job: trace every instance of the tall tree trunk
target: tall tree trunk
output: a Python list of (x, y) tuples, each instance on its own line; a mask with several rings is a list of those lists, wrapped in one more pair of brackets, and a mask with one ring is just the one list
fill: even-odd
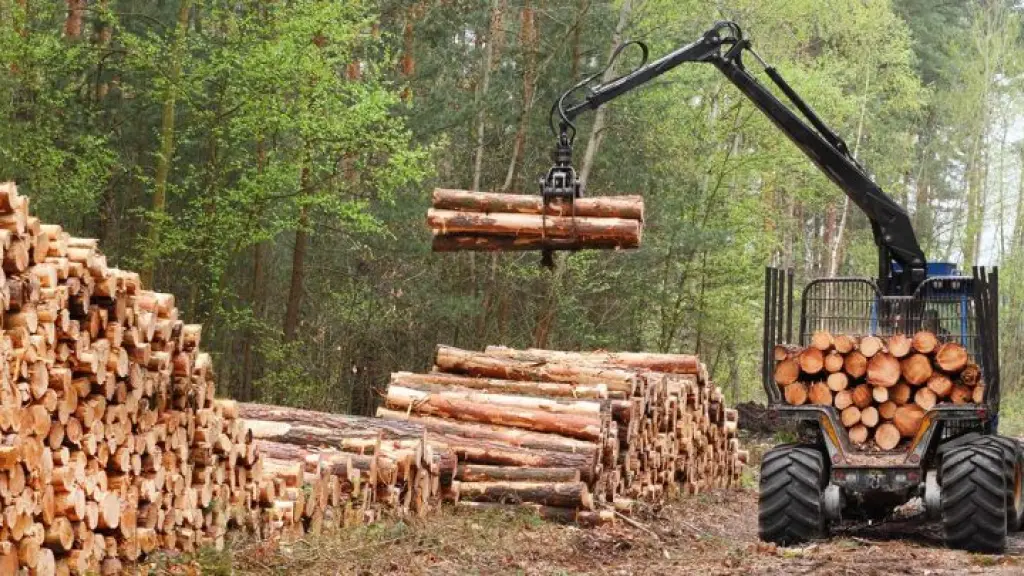
[[(294, 339), (299, 320), (303, 297), (304, 273), (304, 263), (307, 251), (309, 219), (308, 206), (304, 203), (300, 209), (293, 250), (291, 276), (283, 329), (285, 342), (290, 342)], [(300, 188), (303, 196), (308, 193), (309, 187), (311, 155), (307, 152), (306, 164), (303, 166), (300, 179)]]
[(532, 109), (537, 79), (536, 60), (538, 50), (537, 41), (538, 37), (536, 29), (535, 12), (531, 4), (531, 0), (524, 0), (521, 16), (521, 25), (520, 44), (522, 49), (524, 62), (523, 83), (523, 95), (520, 120), (514, 140), (511, 158), (501, 191), (507, 191), (513, 188), (521, 154), (525, 144), (526, 134), (529, 123), (530, 113)]
[[(588, 183), (590, 173), (593, 167), (593, 163), (603, 138), (606, 112), (603, 106), (595, 112), (595, 117), (591, 129), (579, 177), (585, 187)], [(629, 23), (632, 11), (632, 0), (623, 0), (618, 19), (613, 35), (609, 55), (609, 61), (616, 50), (621, 46), (623, 35)], [(614, 63), (607, 68), (602, 76), (602, 82), (608, 82), (615, 78), (616, 74)]]
[(156, 261), (154, 254), (158, 249), (160, 238), (160, 230), (166, 210), (166, 190), (174, 149), (175, 113), (179, 79), (182, 67), (183, 51), (188, 28), (191, 0), (180, 0), (177, 22), (170, 59), (168, 91), (163, 104), (160, 137), (161, 144), (154, 179), (154, 192), (152, 209), (155, 217), (149, 228), (149, 252), (146, 256), (141, 275), (144, 287), (152, 287)]
[[(263, 318), (264, 286), (265, 282), (264, 277), (265, 241), (257, 241), (253, 247), (253, 264), (252, 275), (249, 292), (249, 299), (254, 322)], [(242, 380), (240, 394), (240, 398), (244, 400), (251, 400), (253, 396), (252, 386), (254, 377), (253, 341), (256, 337), (256, 332), (251, 326), (246, 332), (243, 348)], [(266, 153), (264, 137), (259, 136), (256, 145), (257, 175), (262, 175), (265, 169)], [(260, 226), (261, 209), (257, 214), (256, 226)]]
[(476, 146), (474, 154), (474, 165), (471, 189), (475, 191), (480, 189), (483, 167), (483, 158), (485, 150), (486, 120), (486, 100), (490, 82), (491, 73), (496, 54), (492, 40), (501, 24), (502, 17), (500, 0), (492, 0), (488, 36), (485, 40), (481, 77), (476, 96), (477, 115), (476, 130)]
[(67, 0), (67, 14), (64, 27), (64, 35), (69, 38), (78, 38), (81, 36), (83, 19), (85, 8), (86, 0)]
[[(836, 277), (843, 254), (842, 248), (850, 207), (850, 196), (845, 196), (841, 213), (840, 220), (830, 247), (828, 271), (828, 277)], [(870, 99), (869, 90), (871, 83), (871, 66), (865, 69), (865, 78), (863, 92), (863, 98), (856, 131), (854, 146), (852, 153), (854, 158), (858, 157), (863, 134), (868, 103)]]

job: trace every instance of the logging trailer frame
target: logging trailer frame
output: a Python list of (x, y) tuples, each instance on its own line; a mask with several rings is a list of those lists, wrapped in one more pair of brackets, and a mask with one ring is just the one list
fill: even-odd
[[(854, 515), (880, 519), (915, 496), (922, 496), (927, 513), (942, 522), (947, 545), (969, 550), (1002, 552), (1008, 531), (1018, 530), (1024, 522), (1024, 455), (1017, 441), (997, 435), (999, 403), (998, 330), (998, 271), (993, 268), (974, 268), (969, 276), (959, 274), (952, 264), (927, 263), (906, 210), (884, 193), (839, 137), (774, 69), (755, 52), (735, 22), (718, 22), (698, 40), (649, 63), (647, 46), (640, 42), (625, 42), (612, 55), (608, 67), (630, 46), (640, 47), (643, 60), (633, 71), (598, 85), (607, 68), (578, 82), (557, 99), (550, 112), (551, 131), (557, 137), (552, 168), (538, 182), (543, 202), (572, 202), (583, 195), (585, 187), (572, 165), (576, 117), (642, 85), (685, 62), (709, 63), (719, 70), (864, 212), (869, 219), (879, 256), (877, 278), (831, 278), (811, 281), (802, 292), (798, 343), (806, 343), (811, 331), (836, 328), (852, 335), (907, 334), (933, 320), (946, 324), (937, 336), (943, 341), (958, 340), (979, 365), (986, 385), (981, 404), (939, 404), (926, 411), (919, 431), (902, 451), (866, 452), (855, 449), (833, 406), (794, 406), (785, 404), (772, 375), (772, 349), (778, 344), (793, 343), (794, 273), (768, 267), (765, 279), (763, 382), (770, 406), (786, 419), (796, 421), (801, 432), (799, 442), (771, 449), (762, 460), (759, 505), (760, 538), (785, 545), (828, 536), (829, 524)], [(752, 56), (789, 103), (785, 103), (748, 71), (741, 57), (745, 54)], [(553, 245), (544, 249), (544, 263), (550, 265)]]

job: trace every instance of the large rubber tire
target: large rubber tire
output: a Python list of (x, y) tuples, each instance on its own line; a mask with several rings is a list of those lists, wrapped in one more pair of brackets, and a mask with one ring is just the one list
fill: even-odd
[(774, 448), (764, 455), (761, 466), (758, 521), (760, 539), (784, 546), (828, 537), (828, 526), (823, 503), (823, 490), (827, 482), (825, 460), (819, 449), (804, 445), (785, 445)]
[(940, 472), (942, 522), (947, 546), (976, 552), (1001, 553), (1006, 547), (1007, 529), (1005, 494), (1005, 469), (1001, 451), (992, 447), (972, 444), (953, 449), (944, 455)]
[(982, 437), (971, 442), (971, 445), (986, 446), (1000, 450), (1002, 458), (1006, 480), (1006, 492), (1007, 526), (1009, 532), (1018, 532), (1024, 523), (1024, 456), (1020, 445), (1016, 440), (1000, 436), (992, 435)]

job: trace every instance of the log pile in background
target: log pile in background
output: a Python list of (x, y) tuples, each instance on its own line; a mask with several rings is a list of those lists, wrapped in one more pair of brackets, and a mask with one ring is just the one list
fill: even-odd
[(434, 189), (432, 208), (428, 210), (427, 223), (434, 233), (433, 250), (437, 252), (464, 251), (508, 251), (549, 249), (560, 250), (638, 248), (641, 241), (644, 207), (642, 198), (637, 196), (594, 197), (577, 199), (571, 203), (557, 201), (544, 205), (540, 196)]
[(679, 489), (689, 493), (730, 485), (738, 479), (746, 454), (738, 448), (735, 411), (725, 409), (721, 391), (711, 383), (698, 357), (686, 355), (579, 353), (489, 347), (483, 354), (439, 345), (433, 374), (394, 373), (380, 415), (384, 420), (414, 422), (426, 427), (428, 443), (454, 452), (459, 458), (454, 487), (463, 506), (526, 504), (537, 508), (543, 516), (597, 524), (609, 519), (613, 510), (628, 511), (636, 499), (656, 501)]
[(835, 407), (853, 445), (867, 449), (892, 450), (915, 436), (927, 411), (937, 404), (947, 402), (955, 404), (982, 403), (984, 388), (979, 367), (969, 359), (967, 349), (955, 342), (940, 342), (934, 333), (922, 330), (912, 336), (897, 334), (885, 339), (875, 336), (856, 337), (819, 331), (813, 334), (809, 346), (801, 348), (777, 346), (774, 352), (774, 379), (782, 389), (785, 402), (792, 405), (815, 404)]
[(0, 275), (0, 304), (3, 310), (3, 328), (0, 334), (0, 503), (0, 574), (119, 573), (124, 565), (157, 548), (192, 550), (201, 545), (221, 544), (230, 522), (244, 523), (258, 473), (258, 458), (241, 422), (234, 417), (229, 404), (215, 401), (211, 357), (199, 350), (201, 327), (180, 321), (173, 295), (144, 290), (137, 274), (109, 267), (95, 240), (71, 237), (60, 226), (43, 224), (28, 211), (29, 199), (9, 183), (0, 185), (0, 248), (4, 275)]

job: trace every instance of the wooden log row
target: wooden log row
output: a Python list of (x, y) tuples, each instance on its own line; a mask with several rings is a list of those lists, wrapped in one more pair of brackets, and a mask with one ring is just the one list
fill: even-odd
[(893, 450), (916, 435), (928, 410), (941, 403), (964, 404), (983, 402), (984, 386), (980, 369), (969, 357), (967, 350), (957, 342), (943, 342), (931, 331), (920, 331), (913, 335), (896, 334), (885, 339), (871, 335), (860, 337), (818, 331), (813, 334), (806, 349), (778, 345), (774, 351), (774, 379), (782, 390), (785, 401), (792, 405), (815, 404), (835, 407), (853, 445), (866, 449)]
[(509, 251), (551, 249), (560, 250), (637, 248), (641, 241), (643, 222), (643, 199), (637, 196), (599, 197), (577, 199), (573, 202), (557, 201), (545, 204), (541, 198), (522, 195), (435, 189), (433, 196), (433, 207), (427, 212), (427, 224), (434, 233), (433, 251), (444, 252), (469, 250), (476, 251)]

